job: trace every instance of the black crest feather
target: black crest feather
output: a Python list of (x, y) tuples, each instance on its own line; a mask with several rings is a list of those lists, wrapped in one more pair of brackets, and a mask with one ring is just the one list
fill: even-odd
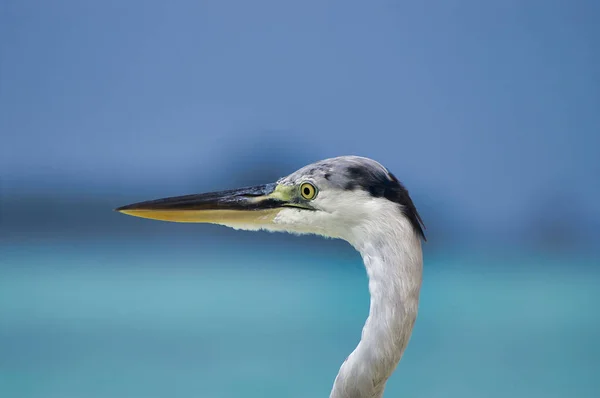
[(383, 197), (400, 205), (401, 209), (410, 222), (415, 231), (422, 239), (426, 241), (426, 237), (424, 231), (425, 226), (410, 196), (408, 191), (398, 179), (391, 173), (358, 166), (351, 166), (346, 169), (350, 180), (343, 189), (352, 190), (361, 188), (367, 191), (374, 197)]

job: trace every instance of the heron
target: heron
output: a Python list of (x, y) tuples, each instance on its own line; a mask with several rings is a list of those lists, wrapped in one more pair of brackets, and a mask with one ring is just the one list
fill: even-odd
[(172, 197), (141, 202), (121, 207), (115, 210), (128, 215), (162, 221), (217, 224), (241, 230), (261, 230), (287, 232), (295, 234), (313, 234), (345, 240), (361, 254), (367, 274), (370, 297), (369, 314), (363, 327), (359, 343), (342, 364), (333, 383), (330, 398), (381, 398), (388, 380), (396, 368), (408, 344), (417, 317), (423, 265), (422, 242), (426, 240), (423, 222), (405, 186), (386, 168), (375, 160), (358, 156), (341, 156), (319, 161), (301, 168), (274, 183), (223, 191)]

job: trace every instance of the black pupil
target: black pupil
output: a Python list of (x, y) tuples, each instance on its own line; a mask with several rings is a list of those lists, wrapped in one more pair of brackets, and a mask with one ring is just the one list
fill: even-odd
[(304, 189), (304, 193), (307, 197), (309, 195), (311, 191), (310, 190), (308, 187), (305, 187)]

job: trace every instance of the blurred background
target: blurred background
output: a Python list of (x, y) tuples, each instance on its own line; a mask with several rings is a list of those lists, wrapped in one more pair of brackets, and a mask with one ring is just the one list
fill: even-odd
[(313, 161), (350, 153), (374, 158), (390, 169), (408, 188), (426, 224), (425, 267), (419, 316), (409, 348), (385, 391), (388, 397), (597, 397), (600, 390), (600, 203), (600, 55), (599, 2), (589, 1), (336, 1), (146, 1), (4, 0), (0, 5), (0, 396), (21, 398), (172, 397), (327, 397), (340, 365), (357, 344), (369, 305), (367, 280), (360, 257), (346, 242), (262, 232), (240, 232), (217, 226), (173, 224), (138, 219), (113, 212), (113, 208), (140, 200), (271, 182)]

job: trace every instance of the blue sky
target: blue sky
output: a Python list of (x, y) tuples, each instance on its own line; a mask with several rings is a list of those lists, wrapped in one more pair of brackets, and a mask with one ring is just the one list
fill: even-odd
[(170, 194), (192, 190), (192, 181), (217, 175), (236, 156), (236, 164), (255, 161), (257, 156), (291, 156), (298, 152), (298, 163), (343, 154), (357, 154), (375, 158), (392, 170), (416, 195), (471, 215), (476, 222), (507, 224), (531, 210), (532, 203), (559, 195), (573, 202), (556, 204), (557, 209), (574, 203), (600, 221), (600, 155), (600, 52), (599, 3), (592, 1), (502, 1), (363, 2), (349, 1), (127, 1), (5, 1), (0, 6), (0, 166), (5, 192), (21, 190), (62, 190), (67, 186), (101, 192), (110, 188), (134, 192), (144, 186)]

